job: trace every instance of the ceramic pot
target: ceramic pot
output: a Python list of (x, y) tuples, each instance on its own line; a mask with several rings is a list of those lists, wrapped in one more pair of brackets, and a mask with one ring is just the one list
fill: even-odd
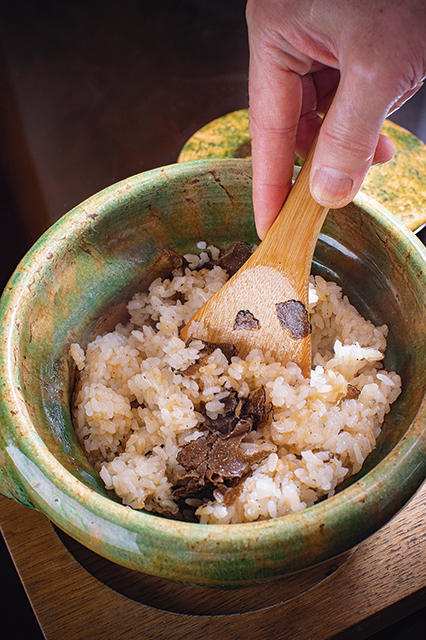
[(171, 271), (169, 248), (181, 254), (194, 251), (200, 239), (223, 248), (236, 240), (256, 242), (251, 201), (251, 161), (231, 159), (178, 164), (134, 176), (97, 194), (63, 217), (39, 240), (20, 263), (2, 295), (0, 316), (0, 365), (2, 370), (0, 409), (0, 478), (2, 494), (41, 511), (69, 535), (108, 559), (140, 571), (189, 584), (220, 587), (237, 587), (281, 578), (343, 554), (376, 531), (407, 502), (426, 477), (426, 313), (426, 253), (423, 246), (405, 226), (382, 207), (362, 194), (344, 209), (329, 212), (314, 257), (313, 272), (338, 282), (358, 310), (376, 324), (388, 324), (390, 332), (385, 365), (401, 374), (403, 391), (387, 416), (376, 450), (368, 457), (361, 472), (342, 486), (336, 495), (301, 512), (268, 521), (236, 525), (205, 525), (177, 522), (123, 506), (115, 495), (105, 490), (99, 476), (87, 460), (75, 436), (69, 411), (75, 373), (68, 346), (75, 341), (85, 345), (97, 334), (111, 330), (117, 322), (125, 320), (125, 304), (135, 291), (143, 289), (155, 278)]

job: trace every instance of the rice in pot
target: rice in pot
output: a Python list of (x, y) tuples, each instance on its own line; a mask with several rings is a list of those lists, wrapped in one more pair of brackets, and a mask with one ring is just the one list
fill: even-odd
[(386, 347), (387, 326), (376, 327), (360, 315), (337, 285), (318, 276), (310, 280), (309, 314), (312, 327), (313, 366), (310, 380), (304, 379), (297, 364), (281, 365), (255, 349), (243, 360), (225, 348), (205, 345), (199, 340), (182, 341), (178, 334), (195, 312), (229, 277), (219, 258), (219, 250), (199, 242), (200, 255), (186, 255), (184, 263), (165, 280), (155, 279), (147, 293), (137, 293), (128, 304), (129, 322), (92, 341), (85, 351), (75, 343), (70, 350), (79, 371), (73, 402), (73, 416), (76, 432), (90, 461), (99, 472), (107, 488), (114, 490), (126, 505), (176, 518), (195, 519), (203, 523), (240, 523), (277, 517), (303, 510), (320, 499), (331, 496), (342, 480), (359, 471), (366, 457), (374, 448), (385, 415), (400, 392), (400, 377), (384, 370), (381, 363)]

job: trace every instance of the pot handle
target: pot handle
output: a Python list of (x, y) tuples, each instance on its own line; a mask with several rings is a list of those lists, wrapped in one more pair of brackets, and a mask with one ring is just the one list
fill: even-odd
[(13, 472), (14, 471), (9, 472), (13, 464), (6, 451), (0, 449), (0, 493), (7, 498), (9, 498), (25, 506), (35, 508), (28, 498), (25, 491)]

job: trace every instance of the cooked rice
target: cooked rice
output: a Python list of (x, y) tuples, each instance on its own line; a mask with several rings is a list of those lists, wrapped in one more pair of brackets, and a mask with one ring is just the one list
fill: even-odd
[(303, 378), (298, 366), (292, 363), (283, 366), (255, 349), (243, 360), (234, 355), (229, 363), (220, 349), (216, 349), (196, 372), (188, 376), (184, 371), (199, 358), (203, 345), (198, 339), (185, 344), (179, 337), (179, 332), (195, 312), (228, 278), (222, 267), (199, 268), (218, 255), (218, 250), (199, 242), (200, 255), (185, 255), (188, 266), (176, 269), (169, 279), (153, 281), (147, 293), (137, 293), (128, 304), (129, 322), (92, 341), (85, 351), (75, 343), (69, 349), (79, 371), (73, 407), (75, 429), (88, 457), (100, 474), (107, 488), (114, 490), (126, 505), (174, 517), (187, 517), (185, 507), (180, 510), (172, 489), (182, 468), (177, 461), (178, 451), (186, 444), (202, 435), (205, 416), (214, 419), (224, 411), (223, 400), (233, 388), (242, 399), (259, 386), (265, 387), (267, 402), (273, 405), (272, 417), (246, 436), (240, 447), (249, 453), (265, 449), (266, 458), (254, 466), (251, 475), (243, 481), (233, 501), (226, 500), (218, 489), (209, 502), (188, 498), (186, 504), (202, 523), (235, 523), (273, 518), (300, 511), (322, 498), (331, 496), (342, 480), (359, 471), (365, 459), (374, 448), (385, 415), (400, 392), (400, 378), (396, 373), (384, 371), (381, 364), (386, 346), (387, 326), (376, 327), (360, 315), (337, 285), (318, 276), (311, 278), (309, 308), (312, 331), (313, 366), (310, 380)]

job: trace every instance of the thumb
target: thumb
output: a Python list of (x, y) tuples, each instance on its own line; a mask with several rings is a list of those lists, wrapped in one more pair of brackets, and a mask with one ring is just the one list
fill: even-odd
[(343, 206), (352, 200), (361, 186), (367, 171), (374, 162), (382, 163), (391, 159), (394, 153), (394, 146), (391, 140), (380, 134), (381, 128), (387, 113), (390, 99), (388, 95), (378, 96), (378, 91), (366, 91), (365, 87), (355, 86), (353, 75), (347, 83), (341, 82), (321, 128), (312, 165), (310, 183), (312, 195), (322, 205), (337, 208)]

